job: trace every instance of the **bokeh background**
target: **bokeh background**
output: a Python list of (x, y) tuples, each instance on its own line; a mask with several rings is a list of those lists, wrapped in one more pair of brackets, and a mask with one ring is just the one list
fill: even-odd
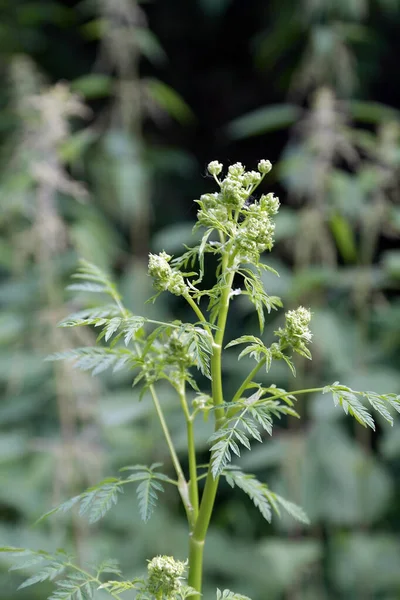
[[(0, 544), (49, 549), (65, 546), (75, 552), (82, 562), (117, 557), (130, 577), (142, 572), (146, 560), (159, 552), (186, 558), (186, 525), (175, 494), (168, 490), (151, 522), (140, 523), (133, 489), (125, 495), (99, 526), (90, 527), (76, 516), (57, 518), (32, 528), (32, 523), (46, 510), (127, 464), (162, 461), (170, 468), (162, 435), (147, 397), (140, 402), (129, 372), (93, 378), (66, 365), (42, 360), (52, 351), (94, 343), (93, 331), (58, 329), (54, 325), (84, 302), (64, 290), (80, 256), (110, 271), (120, 285), (126, 305), (136, 313), (161, 319), (192, 319), (180, 300), (163, 294), (154, 305), (143, 303), (153, 293), (146, 272), (148, 251), (180, 252), (181, 244), (193, 242), (194, 200), (213, 187), (204, 167), (215, 158), (228, 165), (239, 160), (252, 169), (262, 157), (275, 164), (264, 188), (277, 194), (282, 202), (270, 264), (280, 272), (280, 279), (266, 275), (267, 292), (281, 296), (287, 309), (302, 304), (313, 307), (313, 363), (297, 362), (297, 381), (275, 366), (268, 380), (290, 390), (338, 381), (356, 389), (400, 393), (400, 319), (400, 204), (400, 4), (399, 0), (156, 0), (139, 3), (134, 0), (1, 0), (0, 11)], [(367, 431), (333, 407), (332, 399), (313, 395), (299, 402), (302, 422), (280, 422), (272, 438), (243, 456), (242, 466), (306, 509), (312, 523), (308, 529), (287, 519), (268, 525), (241, 492), (222, 487), (207, 544), (205, 599), (214, 597), (216, 585), (244, 592), (256, 600), (396, 600), (400, 599), (400, 426), (378, 422), (377, 432)], [(45, 597), (47, 586), (14, 591), (21, 580), (3, 557), (0, 563), (0, 587), (3, 600), (38, 600)], [(257, 332), (257, 322), (247, 303), (237, 299), (233, 306), (227, 337)], [(252, 364), (232, 353), (225, 356), (224, 371), (227, 394), (238, 386)], [(185, 435), (172, 394), (162, 388), (161, 395), (178, 448), (184, 453)], [(208, 423), (200, 423), (197, 440), (207, 460)], [(270, 315), (265, 340), (270, 338), (283, 316)]]

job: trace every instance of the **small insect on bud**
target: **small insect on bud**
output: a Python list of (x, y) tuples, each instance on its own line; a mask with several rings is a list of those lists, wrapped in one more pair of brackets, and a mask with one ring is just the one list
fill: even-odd
[(268, 160), (262, 159), (264, 160), (260, 160), (258, 164), (258, 169), (261, 174), (266, 174), (270, 172), (272, 168), (272, 165), (270, 161)]
[(223, 168), (223, 165), (217, 161), (215, 160), (216, 161), (212, 161), (208, 164), (207, 168), (210, 174), (214, 176), (218, 176), (221, 172)]

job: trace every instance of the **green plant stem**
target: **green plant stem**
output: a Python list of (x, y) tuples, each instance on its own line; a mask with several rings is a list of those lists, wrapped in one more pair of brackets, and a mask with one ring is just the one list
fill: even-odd
[(240, 386), (235, 394), (232, 399), (232, 403), (234, 403), (238, 401), (241, 397), (244, 392), (247, 388), (248, 384), (250, 384), (257, 372), (265, 365), (266, 359), (267, 358), (263, 358), (260, 362), (256, 364), (256, 365)]
[(183, 297), (187, 300), (187, 301), (199, 319), (204, 325), (205, 328), (212, 337), (212, 335), (211, 330), (205, 317), (201, 310), (193, 299), (189, 294), (188, 294)]
[[(322, 387), (318, 388), (312, 388), (285, 392), (273, 395), (266, 398), (269, 401), (278, 399), (282, 398), (286, 396), (312, 393), (321, 392), (325, 388)], [(228, 420), (235, 416), (236, 413), (243, 410), (243, 406), (233, 406), (228, 410), (227, 417)], [(255, 405), (259, 404), (263, 402), (264, 398), (256, 402)]]
[(187, 431), (188, 460), (189, 464), (189, 473), (190, 477), (189, 486), (189, 493), (191, 504), (193, 511), (193, 525), (196, 520), (198, 515), (199, 505), (197, 470), (196, 449), (195, 444), (193, 422), (193, 417), (190, 415), (187, 404), (184, 383), (183, 382), (178, 391), (183, 411), (185, 416)]
[[(189, 548), (189, 573), (188, 584), (200, 593), (193, 597), (199, 600), (202, 587), (203, 558), (205, 539), (209, 525), (214, 505), (220, 477), (214, 478), (211, 471), (211, 463), (210, 463), (199, 511), (194, 530), (191, 534)], [(217, 323), (217, 329), (213, 343), (213, 354), (211, 360), (212, 394), (216, 417), (215, 422), (215, 429), (220, 429), (225, 419), (225, 412), (223, 406), (222, 369), (221, 358), (223, 341), (229, 306), (230, 293), (233, 282), (235, 271), (231, 271), (227, 277), (226, 283), (221, 294), (219, 312)], [(223, 260), (223, 272), (227, 270), (226, 260)]]
[(213, 345), (213, 354), (211, 360), (212, 392), (213, 402), (216, 409), (216, 423), (215, 428), (219, 429), (225, 417), (224, 408), (217, 408), (223, 404), (222, 371), (221, 357), (222, 353), (222, 348), (225, 329), (229, 306), (229, 299), (235, 272), (233, 271), (227, 276), (227, 282), (222, 292), (220, 300), (220, 309), (217, 324), (217, 328)]
[(186, 513), (188, 521), (191, 527), (194, 527), (193, 508), (191, 504), (188, 486), (173, 443), (158, 397), (153, 386), (149, 386), (149, 387), (153, 400), (154, 405), (168, 446), (173, 464), (177, 475), (178, 483), (178, 488)]

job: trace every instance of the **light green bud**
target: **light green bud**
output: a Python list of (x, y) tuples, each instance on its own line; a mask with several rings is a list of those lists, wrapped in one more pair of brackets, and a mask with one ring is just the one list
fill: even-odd
[(219, 161), (213, 160), (215, 161), (211, 161), (208, 165), (207, 168), (210, 174), (214, 176), (218, 176), (221, 172), (223, 168), (223, 167), (222, 163), (217, 162)]
[(233, 178), (237, 178), (244, 174), (245, 169), (241, 162), (239, 162), (229, 166), (228, 171), (229, 175)]
[(181, 580), (184, 574), (186, 566), (186, 563), (180, 561), (176, 561), (173, 557), (165, 556), (156, 556), (148, 563), (148, 591), (158, 598), (160, 594), (169, 599), (175, 598), (181, 587)]
[(267, 211), (271, 215), (277, 214), (279, 210), (280, 204), (279, 198), (275, 197), (273, 193), (269, 193), (269, 194), (261, 196), (260, 201), (259, 200), (261, 209)]
[(178, 271), (173, 271), (169, 263), (172, 257), (163, 251), (159, 255), (151, 254), (149, 256), (148, 274), (153, 278), (153, 286), (159, 291), (169, 291), (174, 294), (179, 296), (185, 294), (188, 288), (181, 273)]
[(235, 208), (241, 208), (244, 204), (247, 198), (248, 194), (239, 181), (228, 177), (221, 183), (221, 188), (220, 197), (223, 204), (231, 206)]
[(261, 174), (266, 174), (270, 172), (272, 168), (272, 165), (270, 161), (268, 160), (262, 159), (264, 160), (260, 160), (258, 164), (258, 169)]

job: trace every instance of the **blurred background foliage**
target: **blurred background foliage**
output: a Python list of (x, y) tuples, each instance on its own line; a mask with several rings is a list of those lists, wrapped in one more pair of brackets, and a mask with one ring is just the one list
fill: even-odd
[[(152, 294), (146, 272), (148, 250), (179, 253), (182, 243), (190, 243), (196, 197), (213, 187), (204, 170), (209, 160), (240, 161), (252, 169), (260, 158), (270, 159), (275, 166), (267, 184), (281, 199), (273, 256), (265, 259), (280, 272), (280, 279), (265, 275), (268, 293), (282, 296), (286, 309), (302, 303), (313, 309), (313, 363), (297, 362), (297, 382), (276, 367), (268, 380), (286, 388), (313, 387), (338, 380), (357, 389), (400, 393), (400, 285), (400, 89), (398, 82), (400, 7), (399, 0), (155, 0), (138, 4), (135, 0), (1, 0), (0, 5), (0, 451), (0, 544), (52, 550), (61, 545), (75, 551), (81, 561), (118, 557), (129, 577), (142, 571), (146, 559), (160, 552), (186, 558), (186, 527), (176, 497), (168, 492), (149, 525), (140, 522), (133, 494), (128, 493), (99, 527), (90, 527), (76, 516), (32, 527), (32, 523), (47, 509), (129, 463), (169, 462), (159, 427), (146, 397), (140, 403), (129, 374), (90, 376), (42, 359), (52, 351), (93, 343), (93, 331), (57, 330), (56, 323), (80, 305), (65, 288), (80, 255), (110, 271), (118, 281), (128, 307), (138, 314), (159, 318), (192, 318), (179, 300), (162, 295), (154, 305), (143, 303)], [(222, 487), (208, 541), (205, 598), (211, 597), (216, 584), (243, 591), (257, 600), (400, 599), (400, 424), (391, 428), (381, 422), (375, 434), (342, 417), (328, 398), (312, 396), (300, 403), (302, 422), (282, 422), (272, 439), (243, 457), (242, 465), (305, 508), (313, 523), (308, 529), (285, 519), (268, 527), (242, 495)], [(44, 598), (43, 588), (14, 591), (20, 580), (1, 559), (0, 583), (4, 600)], [(228, 337), (258, 331), (250, 306), (239, 298), (233, 305)], [(247, 374), (250, 364), (227, 353), (224, 368), (227, 396)], [(184, 452), (185, 440), (175, 399), (167, 388), (160, 393), (179, 449)], [(198, 441), (207, 460), (208, 423), (200, 424)], [(271, 315), (265, 339), (272, 335), (282, 317)]]

